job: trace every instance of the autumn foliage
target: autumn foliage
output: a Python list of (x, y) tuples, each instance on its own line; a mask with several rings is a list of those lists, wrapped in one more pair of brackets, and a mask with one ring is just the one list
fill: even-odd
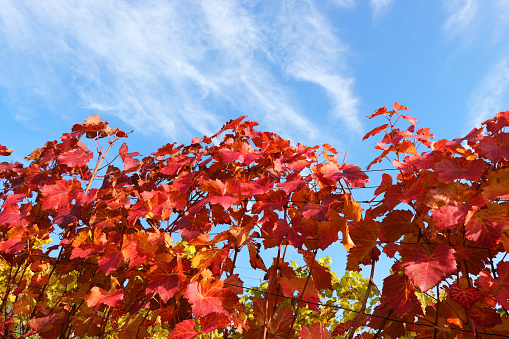
[[(434, 141), (429, 128), (416, 129), (416, 119), (400, 113), (409, 109), (396, 103), (393, 110), (381, 108), (368, 118), (385, 119), (384, 123), (367, 134), (364, 139), (381, 136), (375, 147), (382, 152), (365, 170), (337, 159), (337, 151), (329, 145), (310, 147), (292, 143), (273, 133), (256, 131), (257, 123), (240, 118), (230, 121), (214, 136), (193, 139), (190, 145), (167, 144), (145, 158), (120, 141), (129, 135), (110, 126), (97, 115), (73, 126), (72, 131), (34, 151), (27, 158), (27, 164), (4, 162), (0, 164), (0, 179), (3, 185), (0, 198), (0, 334), (6, 337), (38, 335), (43, 338), (97, 337), (126, 338), (148, 337), (189, 338), (211, 336), (257, 338), (354, 338), (490, 338), (509, 337), (509, 262), (506, 257), (509, 246), (509, 132), (509, 112), (501, 112), (461, 139)], [(375, 288), (371, 279), (365, 287), (358, 306), (350, 319), (340, 317), (348, 307), (332, 299), (334, 275), (317, 255), (330, 246), (339, 246), (339, 241), (348, 251), (346, 270), (355, 271), (369, 265), (372, 277), (381, 254), (393, 258), (394, 264), (386, 274), (379, 301), (373, 306), (367, 303)], [(366, 187), (370, 167), (385, 160), (392, 162), (396, 175), (383, 174), (369, 209), (364, 210), (352, 195), (352, 188)], [(266, 282), (246, 300), (247, 291), (236, 269), (243, 252), (253, 269), (264, 271)], [(305, 265), (299, 268), (290, 264), (287, 248), (294, 248)], [(276, 248), (273, 259), (263, 258), (262, 250)], [(0, 155), (9, 156), (13, 151), (0, 145)], [(400, 130), (401, 122), (410, 127)]]

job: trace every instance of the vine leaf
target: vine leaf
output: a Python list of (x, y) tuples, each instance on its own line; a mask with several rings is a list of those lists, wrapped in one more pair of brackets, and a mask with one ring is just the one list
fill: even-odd
[(28, 321), (28, 324), (33, 331), (36, 332), (40, 331), (47, 325), (52, 323), (58, 315), (59, 314), (53, 314), (48, 316), (39, 318), (34, 318)]
[(120, 301), (124, 296), (123, 289), (119, 289), (113, 292), (108, 292), (101, 288), (96, 286), (94, 286), (87, 295), (83, 296), (83, 298), (86, 302), (88, 307), (94, 307), (98, 305), (103, 304), (113, 307), (117, 306)]
[(435, 222), (435, 226), (440, 230), (460, 224), (462, 224), (467, 214), (467, 210), (463, 205), (447, 204), (431, 211), (433, 218)]
[(402, 317), (414, 309), (419, 303), (414, 292), (415, 288), (414, 284), (406, 275), (398, 274), (393, 274), (384, 279), (384, 285), (382, 293), (383, 297), (379, 309), (393, 309)]
[(455, 250), (447, 244), (443, 243), (435, 246), (430, 249), (425, 247), (421, 244), (404, 245), (401, 250), (402, 262), (395, 265), (398, 267), (404, 267), (405, 274), (419, 287), (422, 292), (426, 291), (440, 283), (447, 275), (455, 273), (457, 269), (456, 260), (454, 256)]
[(370, 264), (373, 258), (378, 259), (376, 252), (381, 253), (376, 247), (381, 229), (381, 223), (373, 220), (359, 220), (361, 221), (351, 223), (351, 227), (349, 229), (352, 240), (355, 245), (350, 251), (347, 257), (347, 270), (360, 271), (359, 264)]
[(490, 328), (502, 323), (502, 319), (495, 309), (491, 307), (480, 307), (474, 306), (468, 309), (468, 316), (475, 321), (475, 324), (479, 326), (484, 327)]
[(380, 240), (385, 241), (392, 242), (396, 241), (404, 235), (409, 233), (412, 228), (412, 222), (413, 212), (406, 210), (393, 210), (388, 213), (383, 220), (381, 224), (381, 229)]
[(384, 124), (382, 125), (377, 127), (372, 130), (365, 135), (362, 140), (366, 140), (366, 139), (379, 133), (384, 130), (388, 127), (388, 124)]
[(478, 146), (479, 149), (482, 150), (484, 156), (489, 159), (492, 163), (496, 163), (500, 161), (509, 161), (509, 133), (501, 133), (494, 136), (489, 136), (482, 139)]
[(449, 295), (452, 301), (458, 302), (461, 305), (466, 308), (470, 308), (473, 305), (479, 300), (482, 299), (482, 295), (477, 288), (471, 286), (464, 288), (458, 283), (457, 283), (450, 286), (449, 291)]
[(507, 309), (509, 309), (509, 262), (499, 262), (497, 266), (498, 279), (496, 281), (497, 286), (499, 287), (497, 298), (498, 303), (505, 307)]
[(301, 339), (330, 339), (331, 335), (329, 331), (322, 324), (316, 323), (309, 326), (303, 326), (298, 338)]
[(134, 156), (138, 156), (142, 155), (138, 152), (128, 153), (128, 147), (126, 143), (123, 143), (119, 150), (119, 154), (124, 163), (124, 168), (125, 170), (129, 170), (139, 165), (140, 161), (136, 159), (133, 159)]
[(199, 334), (195, 327), (195, 323), (194, 319), (190, 319), (177, 323), (175, 327), (171, 332), (168, 337), (168, 339), (191, 339), (195, 338)]
[(479, 209), (471, 209), (466, 216), (465, 222), (466, 238), (474, 241), (485, 247), (493, 247), (497, 245), (501, 237), (501, 232), (504, 226), (509, 225), (508, 213), (505, 207), (496, 203), (490, 203), (485, 208)]
[(219, 328), (228, 328), (226, 327), (230, 324), (230, 320), (229, 317), (224, 314), (220, 313), (210, 313), (200, 319), (201, 331), (201, 333), (208, 333), (213, 331)]
[(212, 278), (207, 278), (197, 282), (190, 283), (185, 290), (184, 297), (188, 299), (192, 306), (193, 313), (199, 318), (211, 313), (215, 312), (224, 314), (228, 316), (231, 314), (231, 310), (237, 302), (237, 298), (229, 288), (223, 288), (223, 281)]
[(155, 293), (159, 295), (164, 302), (166, 302), (184, 287), (182, 282), (187, 278), (183, 273), (182, 263), (175, 258), (170, 264), (162, 262), (157, 264), (149, 273), (147, 277), (147, 286), (145, 292), (147, 294)]
[(441, 161), (434, 166), (435, 171), (438, 173), (438, 179), (446, 183), (450, 183), (456, 180), (464, 179), (467, 180), (474, 181), (478, 179), (487, 167), (487, 164), (483, 160), (477, 159), (473, 161), (470, 161), (464, 158), (454, 158), (452, 159), (445, 159)]
[(107, 275), (111, 272), (117, 269), (124, 258), (122, 252), (118, 251), (115, 247), (108, 247), (104, 254), (98, 261), (99, 267), (104, 274)]
[(8, 156), (14, 151), (11, 149), (7, 149), (7, 147), (0, 144), (0, 156)]
[(41, 188), (41, 192), (43, 196), (41, 200), (43, 209), (57, 209), (61, 207), (68, 206), (76, 194), (78, 187), (76, 182), (69, 180), (62, 179), (57, 181), (52, 185), (46, 185)]

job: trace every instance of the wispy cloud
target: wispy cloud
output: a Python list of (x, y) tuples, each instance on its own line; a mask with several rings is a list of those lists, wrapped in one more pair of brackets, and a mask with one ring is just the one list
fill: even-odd
[(493, 67), (475, 91), (470, 100), (469, 106), (470, 108), (470, 117), (469, 121), (472, 121), (474, 126), (480, 126), (480, 123), (490, 118), (500, 111), (509, 109), (509, 67), (507, 59), (505, 57)]
[(329, 0), (331, 1), (338, 6), (343, 7), (354, 7), (355, 3), (355, 0)]
[(380, 19), (380, 18), (386, 14), (392, 5), (395, 1), (396, 0), (371, 0), (370, 3), (372, 10), (373, 19), (376, 20)]
[(444, 23), (443, 28), (446, 32), (452, 36), (456, 35), (460, 33), (466, 33), (470, 31), (475, 22), (475, 19), (478, 14), (479, 8), (477, 0), (444, 0), (444, 7), (448, 15), (448, 17)]
[[(141, 131), (162, 133), (174, 138), (202, 133), (211, 134), (226, 120), (245, 113), (252, 119), (271, 124), (277, 132), (298, 133), (310, 141), (320, 135), (318, 126), (313, 123), (312, 112), (305, 112), (297, 93), (278, 74), (284, 74), (290, 79), (311, 83), (323, 89), (330, 100), (331, 114), (347, 124), (352, 130), (360, 130), (357, 108), (358, 100), (353, 93), (353, 78), (345, 72), (345, 48), (323, 14), (310, 2), (282, 6), (265, 3), (248, 4), (235, 1), (209, 0), (198, 2), (178, 1), (160, 2), (90, 1), (72, 4), (62, 0), (26, 3), (13, 0), (4, 2), (0, 14), (0, 42), (3, 64), (0, 68), (0, 85), (9, 92), (28, 92), (47, 103), (78, 100), (82, 108), (114, 115)], [(337, 3), (353, 6), (353, 1), (344, 0)]]
[[(347, 123), (350, 128), (358, 132), (361, 130), (361, 124), (358, 118), (357, 108), (359, 100), (354, 96), (352, 86), (355, 79), (344, 76), (339, 70), (344, 71), (343, 57), (346, 53), (347, 48), (333, 33), (332, 27), (328, 26), (327, 21), (324, 16), (317, 11), (313, 4), (309, 3), (307, 8), (297, 8), (292, 4), (287, 4), (276, 21), (277, 31), (281, 33), (277, 38), (277, 42), (280, 46), (277, 55), (286, 73), (293, 78), (318, 85), (325, 91), (332, 102), (332, 108), (333, 116)], [(285, 15), (285, 13), (298, 11), (305, 11), (306, 15)]]

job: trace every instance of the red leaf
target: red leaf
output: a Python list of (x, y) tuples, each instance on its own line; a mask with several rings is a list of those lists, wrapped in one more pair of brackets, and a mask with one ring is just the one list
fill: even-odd
[(70, 180), (57, 180), (54, 185), (46, 185), (41, 188), (41, 192), (43, 196), (41, 200), (43, 209), (59, 209), (57, 208), (68, 206), (76, 193), (72, 191), (77, 186), (74, 182)]
[(305, 237), (299, 234), (294, 228), (289, 226), (285, 219), (278, 219), (274, 226), (273, 231), (274, 241), (279, 245), (285, 237), (292, 246), (296, 248), (301, 248), (305, 240)]
[(454, 255), (455, 249), (444, 243), (434, 247), (431, 251), (420, 244), (405, 245), (401, 251), (402, 261), (399, 266), (405, 267), (405, 274), (424, 292), (437, 285), (447, 276), (456, 272), (457, 268)]
[(303, 179), (301, 175), (294, 173), (292, 173), (286, 177), (286, 181), (285, 182), (281, 182), (276, 185), (277, 187), (281, 187), (287, 193), (291, 193), (298, 190), (307, 185), (308, 182), (312, 180), (310, 176), (308, 176), (304, 178)]
[(133, 159), (133, 156), (138, 156), (142, 155), (138, 152), (128, 153), (128, 147), (126, 143), (123, 143), (119, 150), (119, 154), (124, 163), (124, 170), (128, 170), (139, 165), (140, 161), (136, 159)]
[(286, 206), (290, 199), (290, 196), (286, 194), (283, 190), (279, 190), (275, 191), (271, 189), (267, 194), (258, 196), (257, 199), (260, 199), (252, 206), (252, 213), (257, 214), (264, 210), (272, 210), (270, 211), (278, 210), (282, 210), (284, 206)]
[(11, 149), (7, 149), (5, 146), (1, 145), (0, 146), (0, 156), (8, 156), (14, 151)]
[(509, 262), (502, 262), (502, 261), (497, 264), (497, 269), (498, 279), (495, 281), (496, 287), (498, 291), (497, 298), (498, 303), (507, 309), (509, 308)]
[(104, 205), (99, 205), (95, 210), (90, 219), (90, 225), (94, 226), (99, 229), (108, 229), (114, 227), (122, 218), (118, 211), (113, 209), (108, 208)]
[(381, 184), (377, 187), (374, 194), (376, 196), (380, 194), (385, 192), (388, 188), (392, 186), (392, 178), (389, 174), (385, 173), (383, 173), (382, 176), (382, 180)]
[(94, 285), (91, 289), (89, 294), (83, 296), (83, 298), (86, 302), (88, 307), (94, 307), (100, 304), (105, 304), (111, 307), (115, 307), (118, 305), (119, 301), (123, 299), (124, 294), (122, 289), (119, 289), (114, 292), (108, 292), (101, 288)]
[(328, 163), (320, 167), (320, 171), (326, 179), (336, 182), (343, 178), (347, 183), (347, 184), (353, 187), (364, 187), (369, 181), (368, 176), (362, 171), (361, 171), (360, 167), (348, 164), (341, 166), (342, 173), (336, 164), (332, 163)]
[(334, 337), (340, 335), (341, 335), (351, 328), (354, 324), (354, 322), (353, 320), (349, 320), (345, 322), (337, 325), (334, 329), (331, 335)]
[(317, 234), (319, 242), (320, 248), (324, 250), (339, 239), (338, 233), (341, 231), (343, 234), (343, 238), (342, 243), (347, 247), (351, 245), (351, 241), (350, 236), (348, 232), (348, 228), (346, 224), (346, 220), (335, 211), (331, 211), (330, 216), (331, 221), (324, 221), (318, 222), (317, 229)]
[(235, 294), (239, 295), (244, 293), (243, 285), (243, 281), (240, 279), (238, 274), (234, 274), (227, 277), (224, 281), (224, 285), (229, 288)]
[(226, 315), (219, 313), (212, 313), (207, 315), (200, 319), (201, 331), (203, 334), (211, 332), (219, 328), (227, 328), (230, 323), (230, 319)]
[(276, 335), (287, 335), (290, 331), (290, 335), (293, 333), (289, 329), (294, 320), (294, 316), (292, 308), (289, 304), (288, 306), (278, 310), (277, 315), (273, 316), (270, 322), (270, 332)]
[(256, 249), (254, 243), (249, 242), (248, 245), (250, 260), (251, 267), (254, 269), (260, 269), (264, 271), (268, 271), (260, 255), (259, 254), (259, 250)]
[(332, 276), (328, 268), (322, 266), (315, 260), (311, 254), (306, 255), (307, 251), (304, 255), (305, 260), (308, 268), (312, 267), (311, 274), (315, 286), (317, 290), (334, 290), (331, 283), (332, 279)]
[(456, 180), (464, 179), (474, 181), (478, 179), (486, 168), (487, 168), (487, 164), (483, 160), (477, 159), (473, 161), (470, 161), (464, 158), (454, 158), (452, 159), (446, 159), (441, 161), (434, 166), (435, 171), (438, 173), (438, 179), (446, 183), (450, 183)]
[(463, 223), (467, 214), (466, 208), (462, 205), (456, 206), (458, 205), (445, 205), (437, 209), (433, 209), (431, 212), (435, 222), (435, 226), (440, 230)]
[(482, 139), (482, 140), (477, 147), (483, 151), (485, 157), (489, 159), (492, 163), (496, 163), (500, 161), (509, 161), (509, 133), (499, 133), (493, 137), (489, 136)]
[(407, 203), (415, 199), (418, 194), (421, 193), (424, 188), (423, 182), (421, 177), (412, 177), (409, 179), (404, 181), (404, 188), (398, 185), (394, 185), (388, 188), (385, 194), (385, 200), (387, 205), (389, 209), (391, 209), (401, 202)]
[(168, 339), (193, 339), (199, 334), (195, 327), (195, 323), (194, 319), (189, 319), (183, 321), (176, 324), (174, 329), (171, 332), (168, 337)]
[(60, 164), (64, 164), (71, 168), (72, 168), (79, 165), (80, 166), (87, 164), (93, 157), (93, 153), (91, 152), (79, 149), (79, 150), (72, 151), (61, 154), (60, 154), (57, 158)]
[(371, 119), (377, 116), (382, 115), (386, 113), (387, 113), (387, 107), (383, 106), (385, 107), (382, 107), (375, 111), (375, 113), (370, 116), (366, 116), (370, 119)]
[(380, 305), (380, 308), (394, 309), (398, 314), (401, 317), (413, 310), (419, 303), (414, 292), (415, 290), (414, 284), (405, 275), (393, 274), (384, 279), (382, 295), (382, 301)]
[(0, 225), (4, 225), (18, 223), (21, 219), (21, 217), (19, 213), (19, 209), (18, 204), (14, 203), (13, 204), (9, 204), (4, 207), (2, 211), (1, 209), (0, 216)]
[(190, 283), (185, 290), (184, 297), (186, 297), (192, 305), (192, 309), (195, 316), (199, 318), (214, 312), (221, 313), (229, 315), (230, 313), (225, 307), (226, 298), (233, 293), (228, 289), (223, 289), (223, 282), (220, 280), (216, 280), (209, 278), (196, 282)]
[(342, 176), (350, 187), (365, 187), (365, 184), (370, 182), (368, 176), (365, 172), (361, 171), (360, 167), (349, 164), (342, 164), (342, 172), (343, 170)]
[(211, 138), (214, 138), (218, 136), (225, 131), (229, 129), (235, 129), (246, 116), (242, 116), (234, 120), (231, 120), (222, 127), (220, 131), (213, 135)]
[(494, 308), (488, 307), (476, 307), (474, 306), (468, 310), (468, 316), (474, 321), (476, 326), (486, 327), (489, 328), (502, 323), (500, 316)]
[(383, 251), (388, 257), (393, 258), (394, 258), (395, 254), (400, 251), (400, 247), (399, 245), (392, 242), (389, 242), (384, 246)]
[(338, 151), (330, 145), (326, 143), (322, 146), (324, 150), (329, 152), (335, 155), (338, 154)]
[(28, 321), (28, 325), (32, 328), (33, 331), (38, 332), (42, 330), (46, 325), (53, 323), (58, 314), (57, 315), (56, 313), (49, 316), (44, 317), (40, 318), (34, 318)]
[(316, 323), (314, 324), (313, 324), (308, 327), (307, 326), (303, 326), (298, 338), (307, 339), (327, 339), (331, 338), (331, 335), (329, 331), (322, 324)]
[(158, 294), (165, 303), (178, 292), (183, 288), (183, 281), (185, 281), (186, 277), (183, 273), (182, 263), (175, 258), (170, 264), (159, 262), (154, 270), (149, 273), (147, 279), (148, 283), (145, 292), (148, 295), (152, 293)]
[[(417, 124), (417, 119), (410, 116), (402, 115), (400, 115), (400, 117), (408, 121), (413, 125), (411, 126), (415, 126), (416, 122)], [(409, 109), (405, 109), (408, 110), (409, 112)]]
[(470, 308), (474, 304), (483, 297), (477, 288), (472, 287), (468, 287), (465, 289), (458, 283), (457, 283), (450, 286), (449, 291), (449, 295), (452, 301), (458, 302), (461, 305), (466, 308)]
[(397, 241), (401, 237), (409, 233), (412, 228), (412, 224), (413, 212), (406, 210), (393, 210), (388, 213), (382, 221), (382, 230), (380, 236), (380, 240), (392, 242)]
[(364, 140), (368, 138), (377, 134), (383, 130), (388, 127), (388, 124), (384, 124), (384, 125), (379, 126), (375, 128), (369, 132), (364, 136), (362, 140)]
[(252, 162), (258, 159), (263, 155), (259, 153), (247, 153), (237, 152), (229, 149), (223, 148), (218, 151), (222, 154), (222, 158), (223, 162), (230, 162), (238, 160), (241, 163), (249, 166)]
[(466, 238), (474, 241), (482, 245), (480, 246), (493, 247), (497, 245), (501, 237), (501, 232), (504, 226), (508, 224), (509, 220), (507, 211), (504, 206), (502, 206), (496, 203), (489, 203), (486, 208), (484, 208), (477, 210), (470, 210), (467, 215), (465, 221)]
[(361, 271), (360, 270), (359, 264), (370, 264), (372, 259), (377, 257), (376, 253), (380, 254), (380, 251), (376, 247), (381, 228), (381, 223), (373, 220), (360, 220), (362, 221), (350, 223), (351, 227), (349, 229), (351, 238), (355, 246), (350, 251), (347, 257), (347, 270)]
[(107, 275), (112, 271), (117, 269), (124, 258), (122, 252), (118, 251), (115, 247), (108, 247), (103, 255), (98, 261), (99, 267), (104, 274)]

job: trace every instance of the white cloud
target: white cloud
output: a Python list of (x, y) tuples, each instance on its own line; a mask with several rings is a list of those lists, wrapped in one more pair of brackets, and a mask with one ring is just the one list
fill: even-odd
[(383, 16), (387, 13), (391, 6), (395, 1), (396, 0), (370, 0), (370, 5), (372, 9), (373, 14), (373, 18), (376, 20)]
[[(351, 129), (360, 130), (356, 101), (352, 88), (353, 78), (346, 75), (344, 65), (344, 48), (326, 18), (310, 1), (281, 6), (264, 3), (245, 4), (237, 1), (205, 0), (200, 3), (185, 1), (151, 2), (101, 1), (88, 0), (76, 3), (60, 0), (21, 2), (13, 0), (4, 2), (0, 14), (0, 43), (5, 51), (0, 53), (4, 64), (0, 66), (0, 85), (15, 97), (28, 91), (48, 104), (79, 99), (81, 107), (116, 116), (141, 131), (162, 133), (173, 138), (197, 134), (192, 130), (211, 135), (225, 120), (247, 113), (250, 118), (271, 125), (276, 132), (298, 133), (308, 140), (321, 136), (310, 115), (316, 112), (304, 112), (298, 94), (278, 74), (283, 73), (291, 79), (312, 83), (322, 88), (330, 99), (332, 115), (344, 121)], [(337, 0), (338, 4), (353, 5), (353, 0)]]
[(470, 100), (470, 121), (473, 121), (473, 126), (480, 126), (481, 122), (485, 121), (501, 111), (502, 110), (509, 110), (509, 66), (506, 58), (504, 58), (493, 67), (475, 91)]
[[(338, 70), (345, 68), (342, 62), (346, 48), (333, 33), (333, 29), (329, 27), (324, 17), (317, 10), (310, 2), (306, 9), (296, 8), (288, 3), (276, 22), (280, 35), (277, 42), (280, 47), (278, 57), (281, 61), (284, 69), (288, 75), (298, 80), (312, 83), (318, 85), (326, 92), (333, 104), (333, 116), (347, 123), (348, 127), (358, 132), (361, 132), (361, 124), (358, 118), (357, 106), (359, 101), (353, 94), (352, 86), (354, 79), (343, 76)], [(289, 12), (303, 11), (304, 9), (307, 15), (285, 15)]]
[(331, 0), (333, 3), (340, 7), (345, 7), (350, 8), (355, 6), (355, 0)]
[(476, 16), (478, 15), (479, 8), (478, 4), (476, 0), (444, 0), (444, 5), (445, 9), (448, 14), (448, 17), (443, 26), (444, 30), (451, 35), (456, 35), (462, 33), (467, 33), (475, 23)]

